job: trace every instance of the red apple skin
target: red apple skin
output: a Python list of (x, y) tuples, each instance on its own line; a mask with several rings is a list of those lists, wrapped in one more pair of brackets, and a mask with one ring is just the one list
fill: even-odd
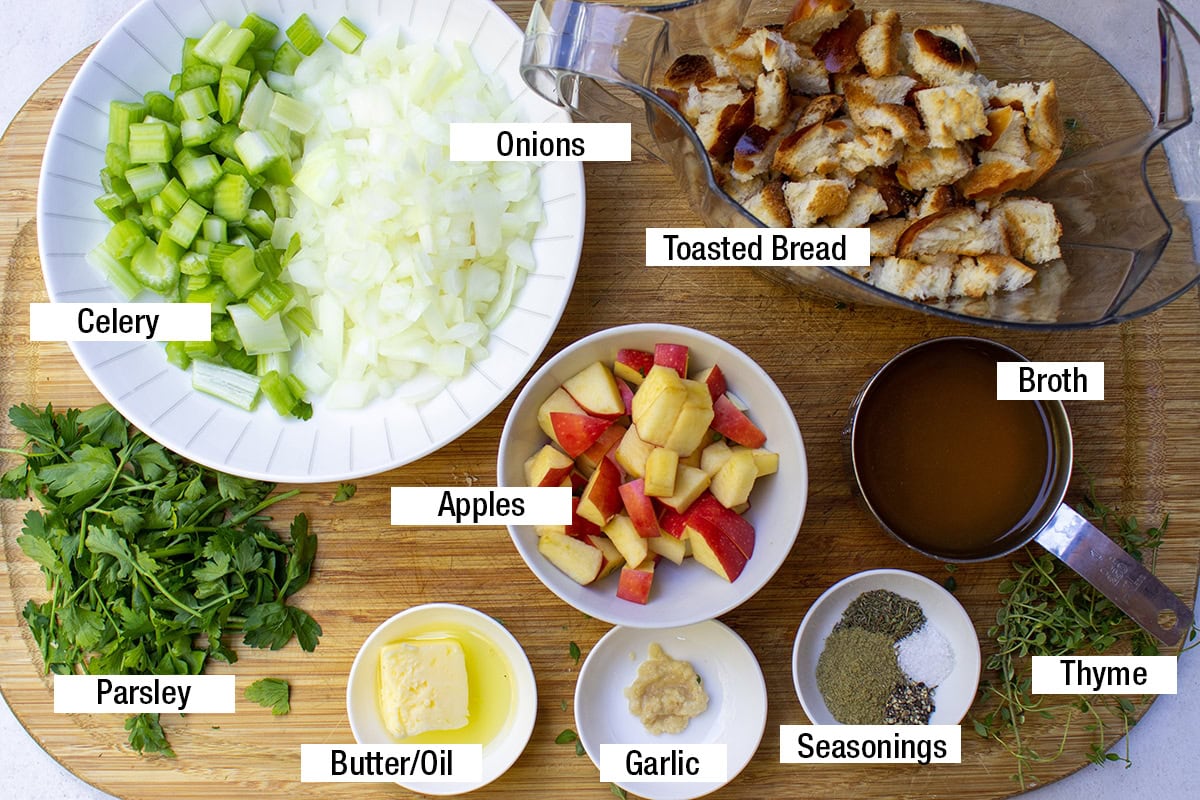
[(762, 447), (766, 441), (766, 435), (741, 411), (730, 401), (727, 395), (724, 394), (714, 400), (714, 417), (711, 428), (726, 437), (739, 444), (752, 449)]
[(632, 405), (634, 392), (627, 382), (621, 378), (617, 378), (616, 382), (624, 404), (625, 410), (625, 415), (632, 417)]
[(599, 511), (607, 521), (618, 513), (623, 506), (619, 490), (621, 483), (621, 472), (618, 466), (609, 458), (603, 458), (589, 482), (589, 489), (585, 489), (586, 496)]
[(654, 359), (654, 364), (668, 367), (676, 370), (682, 379), (687, 379), (688, 359), (689, 352), (687, 346), (665, 343), (655, 344)]
[(613, 424), (606, 429), (589, 448), (579, 455), (579, 460), (586, 467), (594, 470), (601, 460), (615, 447), (620, 443), (627, 430), (626, 426)]
[(661, 515), (659, 519), (659, 525), (662, 531), (671, 536), (677, 539), (683, 538), (688, 521), (688, 514), (682, 514), (668, 507), (664, 507)]
[(696, 376), (695, 380), (706, 384), (709, 390), (711, 397), (715, 404), (717, 399), (725, 394), (727, 390), (727, 383), (722, 371), (717, 364), (703, 371)]
[(748, 560), (753, 554), (756, 536), (754, 526), (738, 514), (726, 508), (711, 494), (706, 493), (689, 508), (688, 524), (694, 528), (711, 528), (727, 536)]
[(690, 522), (687, 527), (688, 535), (692, 540), (694, 557), (698, 546), (697, 539), (702, 539), (713, 553), (724, 572), (724, 577), (731, 582), (735, 581), (743, 571), (747, 563), (747, 558), (738, 548), (731, 539), (715, 528), (707, 525), (696, 526)]
[(602, 535), (602, 529), (594, 523), (579, 516), (577, 511), (580, 500), (578, 497), (572, 497), (572, 522), (567, 528), (568, 535), (577, 538), (583, 539), (590, 542), (589, 536)]
[(570, 475), (571, 485), (573, 495), (580, 495), (588, 482), (588, 478), (577, 470), (573, 470)]
[(626, 510), (635, 528), (642, 538), (654, 538), (660, 535), (660, 529), (653, 502), (644, 492), (644, 479), (640, 478), (621, 485), (619, 491)]
[(619, 349), (615, 360), (614, 371), (618, 378), (627, 378), (637, 384), (647, 375), (654, 363), (654, 355), (649, 352), (633, 349)]
[(613, 424), (613, 420), (563, 412), (551, 412), (550, 417), (556, 438), (566, 454), (572, 458), (577, 458), (597, 441), (604, 432)]
[(645, 571), (627, 566), (623, 566), (621, 572), (617, 592), (617, 597), (630, 602), (645, 605), (648, 601), (654, 574), (653, 570)]

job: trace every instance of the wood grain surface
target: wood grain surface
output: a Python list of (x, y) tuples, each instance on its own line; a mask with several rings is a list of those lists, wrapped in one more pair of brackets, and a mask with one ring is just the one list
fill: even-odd
[[(493, 484), (496, 447), (511, 397), (475, 429), (417, 464), (360, 482), (350, 503), (332, 505), (333, 485), (310, 486), (274, 511), (280, 520), (304, 509), (321, 539), (312, 583), (296, 598), (325, 628), (319, 648), (308, 655), (293, 645), (272, 654), (238, 646), (238, 691), (261, 676), (283, 677), (292, 684), (292, 713), (282, 718), (243, 702), (237, 715), (162, 718), (179, 758), (140, 757), (129, 750), (120, 716), (53, 715), (51, 689), (19, 611), (28, 598), (45, 594), (40, 572), (15, 546), (23, 505), (3, 504), (0, 573), (0, 686), (15, 713), (43, 747), (84, 780), (124, 798), (295, 797), (392, 797), (409, 795), (392, 785), (299, 785), (300, 743), (352, 743), (344, 705), (346, 675), (359, 645), (380, 621), (411, 605), (432, 601), (463, 602), (502, 619), (529, 654), (539, 686), (538, 722), (527, 748), (512, 770), (476, 796), (506, 798), (610, 797), (593, 764), (553, 740), (564, 728), (576, 728), (570, 708), (579, 669), (567, 652), (572, 640), (586, 653), (608, 627), (563, 605), (528, 572), (502, 528), (416, 530), (389, 526), (389, 486)], [(934, 767), (783, 766), (778, 763), (778, 725), (806, 722), (792, 687), (789, 658), (796, 628), (813, 599), (832, 583), (863, 568), (892, 567), (914, 570), (942, 582), (947, 571), (884, 537), (852, 501), (841, 454), (840, 434), (851, 397), (878, 365), (904, 346), (938, 335), (980, 333), (980, 329), (906, 312), (839, 306), (829, 300), (801, 297), (749, 270), (672, 270), (643, 268), (644, 227), (698, 225), (665, 168), (637, 154), (632, 163), (588, 166), (587, 234), (575, 292), (544, 358), (587, 333), (618, 324), (650, 321), (688, 324), (729, 340), (761, 363), (791, 401), (809, 450), (810, 497), (798, 544), (773, 581), (745, 605), (722, 618), (744, 637), (761, 662), (770, 699), (766, 733), (750, 767), (714, 797), (998, 798), (1015, 793), (1013, 761), (1000, 747), (963, 730), (963, 764)], [(1196, 348), (1200, 300), (1195, 290), (1161, 312), (1119, 327), (1074, 333), (988, 333), (1036, 360), (1105, 361), (1107, 401), (1068, 404), (1076, 440), (1075, 500), (1090, 478), (1099, 498), (1147, 521), (1171, 513), (1170, 531), (1158, 558), (1158, 574), (1173, 590), (1191, 598), (1200, 550), (1200, 348)], [(64, 345), (28, 342), (28, 302), (46, 300), (37, 257), (35, 195), (41, 153), (55, 110), (83, 57), (82, 53), (49, 79), (22, 110), (0, 143), (0, 407), (19, 403), (87, 406), (101, 400)], [(1007, 561), (959, 568), (957, 591), (985, 643)], [(1062, 759), (1037, 771), (1043, 783), (1081, 767), (1095, 736), (1077, 726), (1068, 734)], [(1063, 733), (1059, 722), (1035, 725), (1037, 743), (1050, 751)], [(18, 447), (20, 439), (5, 423), (0, 441)], [(1107, 746), (1122, 732), (1114, 726), (1103, 737)]]

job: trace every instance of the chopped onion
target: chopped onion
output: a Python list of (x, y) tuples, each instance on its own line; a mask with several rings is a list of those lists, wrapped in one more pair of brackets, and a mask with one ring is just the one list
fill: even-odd
[(324, 388), (329, 406), (357, 408), (380, 396), (397, 396), (416, 402), (439, 393), (446, 382), (464, 374), (474, 360), (486, 356), (489, 331), (503, 318), (533, 265), (531, 240), (542, 218), (535, 165), (524, 163), (460, 163), (449, 161), (449, 123), (512, 119), (511, 103), (499, 81), (481, 71), (464, 43), (442, 50), (428, 44), (397, 45), (395, 36), (369, 39), (354, 56), (326, 47), (300, 65), (294, 77), (294, 98), (321, 112), (305, 139), (305, 154), (293, 181), (291, 218), (278, 220), (276, 231), (298, 232), (302, 246), (284, 275), (309, 295), (319, 330), (294, 353), (295, 372), (314, 392)]

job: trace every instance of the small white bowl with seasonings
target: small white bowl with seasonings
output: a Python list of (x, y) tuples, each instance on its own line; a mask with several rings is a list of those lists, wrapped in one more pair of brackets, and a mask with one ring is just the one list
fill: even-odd
[[(765, 729), (767, 713), (766, 685), (756, 656), (738, 634), (719, 621), (711, 620), (687, 626), (661, 629), (643, 629), (620, 626), (610, 629), (588, 653), (577, 681), (574, 712), (580, 738), (589, 757), (599, 769), (602, 744), (645, 745), (726, 744), (728, 782), (736, 778), (755, 754)], [(653, 698), (642, 696), (636, 702), (642, 703), (642, 718), (631, 710), (631, 698), (626, 690), (647, 674), (641, 670), (660, 648), (665, 657), (684, 664), (671, 664), (682, 672), (685, 664), (695, 673), (689, 679), (703, 687), (707, 702), (699, 713), (687, 720), (682, 732), (651, 734), (645, 724)], [(720, 789), (725, 783), (643, 782), (618, 782), (628, 793), (652, 800), (692, 800)], [(678, 691), (666, 686), (667, 694)]]
[(795, 639), (792, 666), (795, 689), (805, 713), (813, 724), (959, 724), (974, 701), (982, 665), (978, 638), (969, 616), (955, 597), (931, 579), (904, 570), (880, 569), (857, 573), (834, 584), (815, 601), (801, 623)]

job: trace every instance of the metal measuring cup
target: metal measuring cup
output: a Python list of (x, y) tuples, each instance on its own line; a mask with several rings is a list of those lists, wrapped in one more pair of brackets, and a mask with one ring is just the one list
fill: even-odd
[(1035, 541), (1082, 576), (1150, 634), (1168, 645), (1176, 645), (1191, 627), (1194, 617), (1191, 609), (1143, 565), (1064, 502), (1073, 464), (1073, 441), (1068, 417), (1061, 401), (1025, 401), (1038, 403), (1049, 425), (1049, 490), (1044, 492), (1022, 522), (988, 546), (970, 554), (952, 553), (916, 544), (894, 529), (880, 514), (863, 486), (855, 437), (863, 405), (882, 376), (919, 351), (937, 343), (960, 341), (992, 351), (998, 361), (1029, 361), (1010, 347), (986, 339), (960, 336), (935, 339), (914, 345), (890, 359), (869, 379), (852, 402), (848, 424), (843, 433), (857, 497), (880, 526), (900, 542), (926, 556), (948, 562), (975, 562), (1001, 558)]

